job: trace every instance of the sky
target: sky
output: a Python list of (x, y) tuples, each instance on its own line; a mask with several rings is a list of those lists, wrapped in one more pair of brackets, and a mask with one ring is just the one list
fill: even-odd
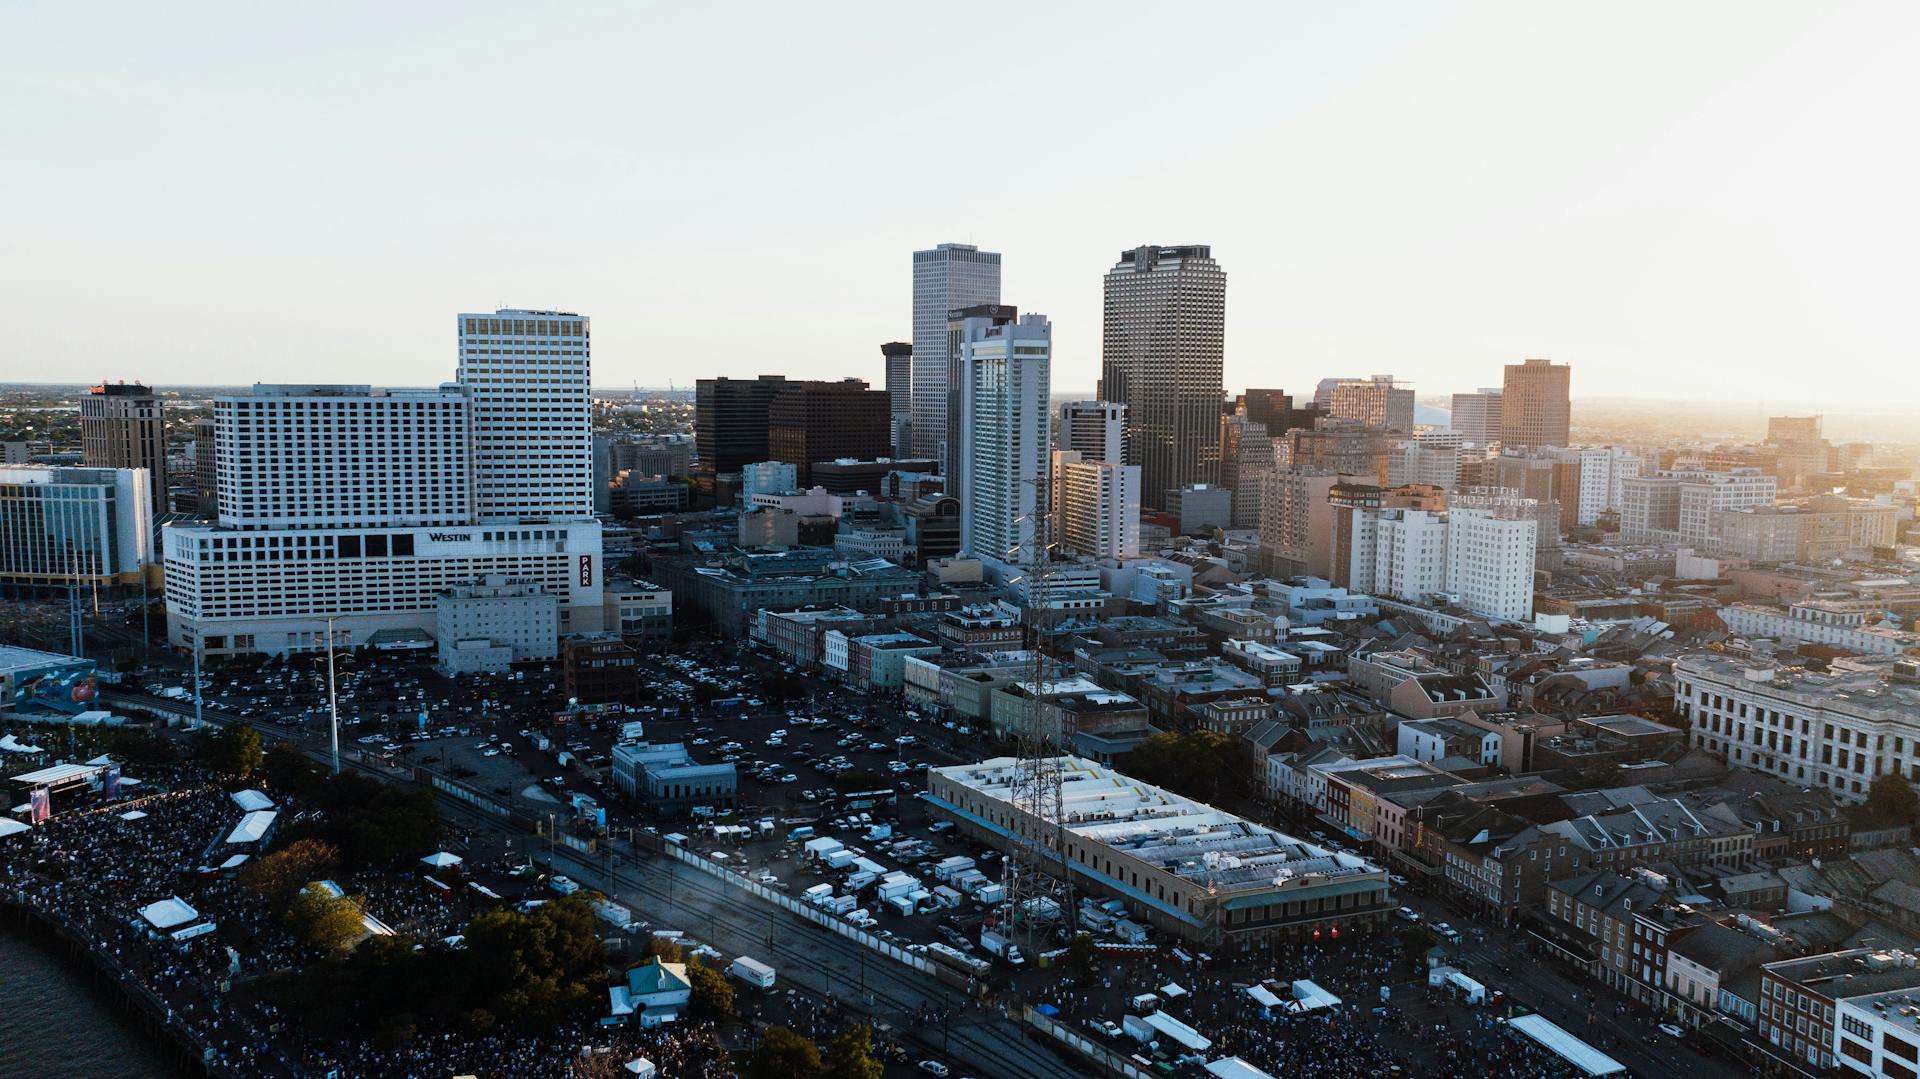
[(0, 381), (120, 378), (162, 384), (305, 381), (432, 385), (453, 375), (456, 313), (512, 306), (568, 308), (593, 317), (595, 384), (658, 386), (718, 374), (881, 378), (880, 342), (910, 337), (910, 251), (949, 240), (1004, 253), (1003, 300), (1053, 319), (1056, 389), (1092, 389), (1098, 366), (1101, 277), (1124, 247), (1207, 243), (1228, 273), (1226, 384), (1308, 388), (1322, 376), (1394, 373), (1428, 395), (1499, 384), (1501, 365), (1532, 355), (1574, 364), (1574, 395), (1774, 401), (1920, 403), (1919, 140), (1920, 4), (1327, 4), (778, 4), (330, 5), (12, 3), (0, 12)]

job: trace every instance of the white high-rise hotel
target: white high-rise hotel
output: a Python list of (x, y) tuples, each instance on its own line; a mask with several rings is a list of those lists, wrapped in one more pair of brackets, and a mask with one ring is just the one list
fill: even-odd
[(958, 434), (947, 432), (949, 414), (948, 395), (960, 390), (949, 385), (949, 313), (963, 308), (1000, 302), (1001, 254), (983, 251), (972, 245), (948, 243), (913, 253), (913, 330), (910, 390), (910, 443), (913, 456), (946, 462), (950, 442), (957, 451)]
[(253, 394), (215, 399), (219, 516), (216, 524), (166, 528), (163, 537), (170, 640), (214, 655), (316, 649), (325, 641), (325, 617), (334, 615), (340, 645), (359, 646), (383, 630), (397, 637), (432, 638), (438, 595), (492, 575), (527, 582), (559, 597), (562, 634), (602, 629), (601, 530), (593, 515), (588, 319), (562, 312), (505, 310), (459, 316), (459, 381), (432, 391), (384, 391), (365, 386), (256, 386)]
[(1029, 313), (1010, 323), (995, 324), (989, 319), (967, 319), (962, 343), (962, 427), (960, 452), (965, 459), (964, 488), (961, 492), (961, 551), (989, 562), (1012, 566), (1030, 565), (1037, 556), (1039, 518), (1046, 500), (1051, 430), (1050, 387), (1051, 329), (1044, 316)]

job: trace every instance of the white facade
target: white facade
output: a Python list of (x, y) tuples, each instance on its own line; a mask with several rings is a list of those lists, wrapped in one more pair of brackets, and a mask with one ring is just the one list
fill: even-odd
[[(1640, 476), (1641, 461), (1637, 456), (1621, 446), (1560, 449), (1552, 451), (1554, 458), (1560, 462), (1578, 465), (1579, 473), (1575, 523), (1581, 525), (1592, 525), (1603, 513), (1620, 510), (1622, 504), (1625, 481)], [(1567, 496), (1562, 492), (1558, 497), (1564, 502)]]
[(949, 243), (913, 253), (913, 329), (910, 390), (910, 428), (913, 456), (945, 461), (948, 415), (949, 384), (948, 313), (961, 308), (1000, 302), (1001, 254), (983, 251), (972, 245)]
[(164, 529), (164, 554), (170, 641), (211, 653), (281, 652), (319, 647), (332, 614), (340, 643), (364, 644), (381, 630), (428, 637), (435, 632), (440, 594), (490, 576), (526, 582), (559, 600), (559, 633), (599, 633), (604, 623), (601, 526), (593, 519), (593, 468), (586, 319), (554, 312), (503, 310), (492, 315), (461, 315), (459, 385), (428, 393), (376, 393), (364, 387), (261, 387), (255, 397), (221, 399), (216, 426), (220, 524)]
[(1409, 439), (1396, 442), (1389, 454), (1388, 485), (1423, 484), (1435, 486), (1449, 492), (1458, 484), (1460, 448), (1456, 445), (1432, 444), (1425, 439)]
[(526, 581), (561, 599), (560, 632), (595, 632), (602, 629), (601, 530), (597, 521), (576, 521), (563, 524), (362, 530), (313, 529), (242, 532), (210, 526), (174, 526), (163, 530), (170, 641), (180, 648), (192, 648), (197, 634), (206, 654), (282, 653), (321, 647), (327, 615), (338, 615), (336, 628), (341, 646), (362, 645), (379, 630), (435, 631), (440, 594), (491, 575)]
[(436, 609), (435, 633), (440, 669), (447, 673), (503, 670), (514, 661), (551, 659), (558, 655), (559, 599), (532, 586), (495, 576), (478, 585), (457, 587), (440, 596)]
[(590, 320), (569, 312), (501, 309), (491, 314), (460, 314), (458, 384), (469, 396), (472, 412), (472, 464), (476, 514), (483, 521), (542, 521), (590, 518), (593, 514), (590, 367)]
[(377, 391), (365, 385), (255, 385), (253, 394), (214, 399), (219, 523), (240, 530), (311, 528), (460, 525), (474, 519), (470, 410), (467, 395), (458, 391)]
[(1901, 655), (1920, 646), (1920, 634), (1870, 624), (1864, 611), (1813, 602), (1794, 605), (1787, 609), (1761, 605), (1736, 603), (1723, 607), (1719, 613), (1730, 632), (1738, 635), (1771, 638), (1787, 642), (1820, 644), (1855, 653), (1871, 655)]
[(1447, 517), (1425, 511), (1394, 508), (1352, 509), (1352, 589), (1418, 603), (1446, 587), (1448, 536)]
[(1082, 461), (1121, 462), (1125, 460), (1124, 437), (1126, 406), (1116, 402), (1092, 400), (1067, 403), (1062, 406), (1058, 444), (1062, 450), (1078, 453)]
[(1029, 565), (1037, 554), (1039, 514), (1043, 508), (1049, 461), (1051, 327), (1044, 316), (1030, 313), (1011, 323), (994, 326), (983, 320), (968, 320), (962, 343), (962, 415), (961, 450), (966, 463), (961, 500), (961, 554), (1016, 565)]
[(1532, 619), (1537, 522), (1529, 516), (1503, 515), (1494, 510), (1463, 508), (1450, 512), (1451, 535), (1448, 552), (1447, 590), (1455, 596), (1459, 606), (1485, 617), (1527, 622)]
[(1130, 559), (1139, 556), (1140, 467), (1122, 464), (1115, 459), (1085, 461), (1077, 451), (1061, 450), (1053, 455), (1053, 487), (1055, 494), (1055, 530), (1052, 541), (1071, 553), (1094, 558)]
[(766, 461), (747, 464), (741, 467), (741, 495), (744, 506), (755, 506), (755, 496), (765, 494), (783, 494), (796, 491), (798, 484), (798, 467), (791, 463), (779, 461)]
[(1467, 443), (1483, 447), (1500, 440), (1502, 391), (1498, 388), (1483, 388), (1474, 393), (1457, 393), (1452, 395), (1450, 427), (1461, 434)]
[(1719, 532), (1716, 515), (1755, 506), (1772, 506), (1777, 500), (1777, 479), (1750, 467), (1723, 472), (1670, 470), (1622, 478), (1621, 535), (1626, 542), (1676, 541), (1693, 547), (1711, 547)]
[(73, 583), (110, 583), (140, 573), (155, 557), (151, 485), (145, 468), (94, 468), (17, 466), (0, 468), (0, 581), (27, 587)]
[[(1912, 1012), (1913, 989), (1905, 988), (1836, 999), (1832, 1060), (1843, 1076), (1868, 1076), (1872, 1079), (1913, 1079), (1920, 1066), (1920, 1022)], [(1915, 958), (1908, 953), (1888, 951), (1870, 957), (1868, 970), (1881, 963), (1911, 968)]]
[(1920, 681), (1920, 667), (1903, 682), (1892, 677), (1902, 660), (1854, 660), (1861, 670), (1834, 670), (1821, 674), (1720, 654), (1709, 653), (1682, 657), (1674, 664), (1675, 706), (1691, 727), (1693, 746), (1723, 755), (1730, 765), (1762, 771), (1796, 785), (1824, 789), (1849, 802), (1862, 802), (1874, 777), (1889, 772), (1920, 783)]

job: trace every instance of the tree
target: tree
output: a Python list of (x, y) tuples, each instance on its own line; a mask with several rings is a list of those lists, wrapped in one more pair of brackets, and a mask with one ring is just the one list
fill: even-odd
[(201, 754), (208, 765), (218, 772), (242, 778), (249, 776), (260, 767), (264, 759), (260, 735), (251, 725), (236, 722), (208, 736), (202, 741)]
[(744, 1074), (746, 1079), (822, 1079), (823, 1062), (817, 1048), (813, 1043), (785, 1027), (770, 1027), (765, 1031), (760, 1044), (749, 1061)]
[(679, 963), (684, 961), (683, 948), (679, 942), (669, 937), (654, 936), (649, 938), (643, 946), (644, 959), (658, 959), (663, 963)]
[(547, 903), (525, 914), (509, 908), (495, 908), (476, 917), (466, 931), (467, 988), (493, 1014), (531, 1023), (550, 1022), (596, 995), (603, 971), (603, 954), (596, 930), (594, 913), (582, 896), (576, 895)]
[(729, 1022), (735, 1017), (734, 988), (723, 975), (696, 960), (687, 964), (686, 970), (691, 989), (690, 1006), (694, 1014), (718, 1022)]
[(289, 907), (285, 917), (288, 928), (302, 945), (323, 952), (336, 953), (345, 951), (361, 938), (366, 932), (359, 908), (348, 899), (333, 894), (315, 882), (302, 890)]
[(872, 1049), (872, 1030), (863, 1024), (849, 1029), (831, 1042), (825, 1058), (823, 1079), (881, 1079), (885, 1064), (874, 1056)]
[(286, 908), (308, 884), (325, 877), (338, 865), (338, 850), (324, 841), (307, 838), (297, 840), (282, 849), (254, 859), (240, 870), (237, 879), (242, 888), (258, 896), (276, 911)]
[(173, 742), (162, 735), (139, 728), (117, 728), (109, 731), (105, 739), (105, 749), (114, 756), (131, 764), (150, 766), (172, 765), (178, 758), (178, 752)]
[(326, 784), (327, 772), (321, 765), (309, 759), (299, 750), (290, 744), (283, 743), (274, 747), (266, 753), (261, 770), (262, 776), (270, 788), (296, 799), (305, 800), (316, 799)]
[(1911, 824), (1920, 810), (1920, 798), (1909, 783), (1897, 773), (1889, 772), (1876, 777), (1872, 782), (1868, 794), (1867, 805), (1874, 816), (1881, 820), (1903, 824)]
[(1245, 743), (1231, 736), (1204, 730), (1160, 732), (1150, 736), (1118, 762), (1120, 769), (1127, 775), (1216, 806), (1245, 800), (1254, 790), (1252, 762)]

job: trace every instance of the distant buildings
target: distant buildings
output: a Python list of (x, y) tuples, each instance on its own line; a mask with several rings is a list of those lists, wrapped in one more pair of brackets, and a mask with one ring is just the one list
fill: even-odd
[(911, 455), (947, 461), (946, 443), (957, 440), (957, 433), (948, 432), (949, 396), (954, 390), (949, 381), (948, 315), (951, 311), (980, 304), (999, 304), (1001, 283), (1001, 255), (966, 244), (945, 243), (912, 254), (913, 324), (911, 363)]
[(1570, 366), (1530, 357), (1521, 364), (1506, 366), (1500, 405), (1501, 441), (1508, 446), (1567, 446), (1570, 441)]
[(145, 385), (122, 383), (97, 384), (80, 400), (82, 463), (89, 468), (144, 469), (149, 491), (147, 502), (150, 514), (159, 515), (169, 511), (163, 404)]
[(721, 377), (696, 380), (695, 408), (695, 449), (698, 455), (698, 470), (706, 477), (737, 474), (744, 465), (769, 459), (768, 413), (774, 396), (785, 388), (785, 376), (765, 375), (749, 380)]
[(1100, 398), (1126, 405), (1126, 462), (1141, 465), (1143, 498), (1152, 508), (1164, 508), (1167, 493), (1218, 479), (1226, 276), (1205, 245), (1164, 247), (1146, 246), (1126, 251), (1105, 277)]
[(1414, 432), (1415, 394), (1413, 389), (1397, 386), (1392, 375), (1376, 375), (1366, 380), (1342, 380), (1333, 387), (1328, 410), (1329, 417), (1405, 434)]
[(1115, 402), (1097, 401), (1069, 402), (1061, 407), (1058, 447), (1063, 450), (1078, 453), (1082, 461), (1125, 462), (1124, 446), (1126, 406)]
[(1454, 393), (1451, 399), (1450, 428), (1461, 435), (1466, 443), (1484, 447), (1502, 439), (1502, 390), (1497, 388), (1483, 388), (1473, 393)]
[(1722, 517), (1727, 513), (1752, 507), (1773, 505), (1777, 495), (1777, 479), (1751, 467), (1722, 472), (1669, 470), (1622, 480), (1621, 533), (1626, 542), (1676, 542), (1686, 546), (1711, 547), (1717, 541)]
[(1092, 558), (1129, 559), (1139, 556), (1140, 467), (1111, 460), (1082, 460), (1079, 451), (1059, 450), (1053, 454), (1052, 469), (1053, 504), (1055, 521), (1053, 539), (1066, 553)]
[(838, 381), (791, 381), (772, 396), (766, 413), (768, 457), (795, 466), (799, 486), (811, 485), (813, 464), (838, 459), (869, 459), (887, 456), (892, 441), (889, 431), (890, 399), (886, 391), (869, 389), (865, 381), (850, 378)]
[(888, 342), (881, 345), (884, 363), (885, 390), (889, 399), (889, 436), (892, 455), (905, 456), (910, 453), (910, 446), (906, 440), (910, 438), (912, 361), (913, 347), (910, 342)]

